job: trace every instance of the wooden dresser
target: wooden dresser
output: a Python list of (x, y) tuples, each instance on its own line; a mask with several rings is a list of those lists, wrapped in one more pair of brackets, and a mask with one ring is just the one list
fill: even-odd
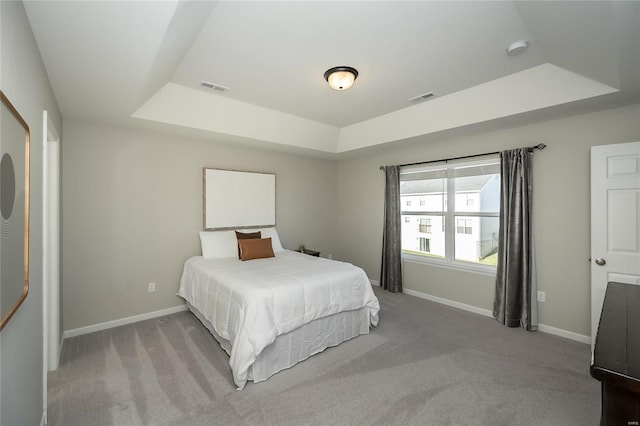
[(602, 312), (595, 343), (593, 362), (590, 369), (591, 376), (601, 382), (602, 390), (602, 411), (601, 424), (605, 426), (612, 425), (640, 425), (640, 285), (635, 285), (610, 282), (607, 287)]

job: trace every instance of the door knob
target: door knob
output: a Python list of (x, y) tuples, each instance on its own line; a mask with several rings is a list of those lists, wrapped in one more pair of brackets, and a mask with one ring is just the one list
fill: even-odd
[(595, 261), (596, 264), (600, 266), (602, 266), (606, 264), (606, 260), (602, 258), (596, 258)]

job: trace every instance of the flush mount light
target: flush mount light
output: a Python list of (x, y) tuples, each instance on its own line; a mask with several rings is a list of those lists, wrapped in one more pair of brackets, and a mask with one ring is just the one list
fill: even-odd
[(507, 48), (506, 52), (508, 56), (515, 56), (526, 51), (527, 50), (529, 45), (528, 41), (524, 40), (520, 40), (513, 43)]
[(337, 90), (345, 90), (351, 87), (358, 75), (358, 71), (354, 68), (347, 66), (339, 66), (328, 69), (324, 74), (324, 78), (332, 89)]

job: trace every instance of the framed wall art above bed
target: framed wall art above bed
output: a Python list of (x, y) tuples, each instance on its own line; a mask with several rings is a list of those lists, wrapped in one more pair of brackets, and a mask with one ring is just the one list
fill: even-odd
[(203, 172), (204, 196), (204, 230), (214, 230), (267, 227), (275, 225), (275, 174), (267, 173), (204, 168)]

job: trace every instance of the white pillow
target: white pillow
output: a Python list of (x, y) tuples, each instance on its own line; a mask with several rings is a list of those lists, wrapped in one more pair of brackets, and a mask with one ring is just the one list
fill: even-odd
[(272, 248), (274, 252), (279, 252), (284, 251), (280, 241), (279, 236), (274, 226), (269, 228), (262, 228), (251, 230), (238, 230), (241, 232), (254, 232), (261, 231), (261, 238), (272, 238)]
[(260, 229), (262, 238), (272, 238), (272, 247), (274, 252), (279, 252), (284, 250), (281, 244), (278, 233), (275, 227), (267, 228)]
[(234, 231), (223, 230), (225, 231), (206, 231), (200, 232), (201, 247), (202, 251), (202, 256), (207, 259), (225, 258), (238, 256), (238, 248), (236, 236)]

